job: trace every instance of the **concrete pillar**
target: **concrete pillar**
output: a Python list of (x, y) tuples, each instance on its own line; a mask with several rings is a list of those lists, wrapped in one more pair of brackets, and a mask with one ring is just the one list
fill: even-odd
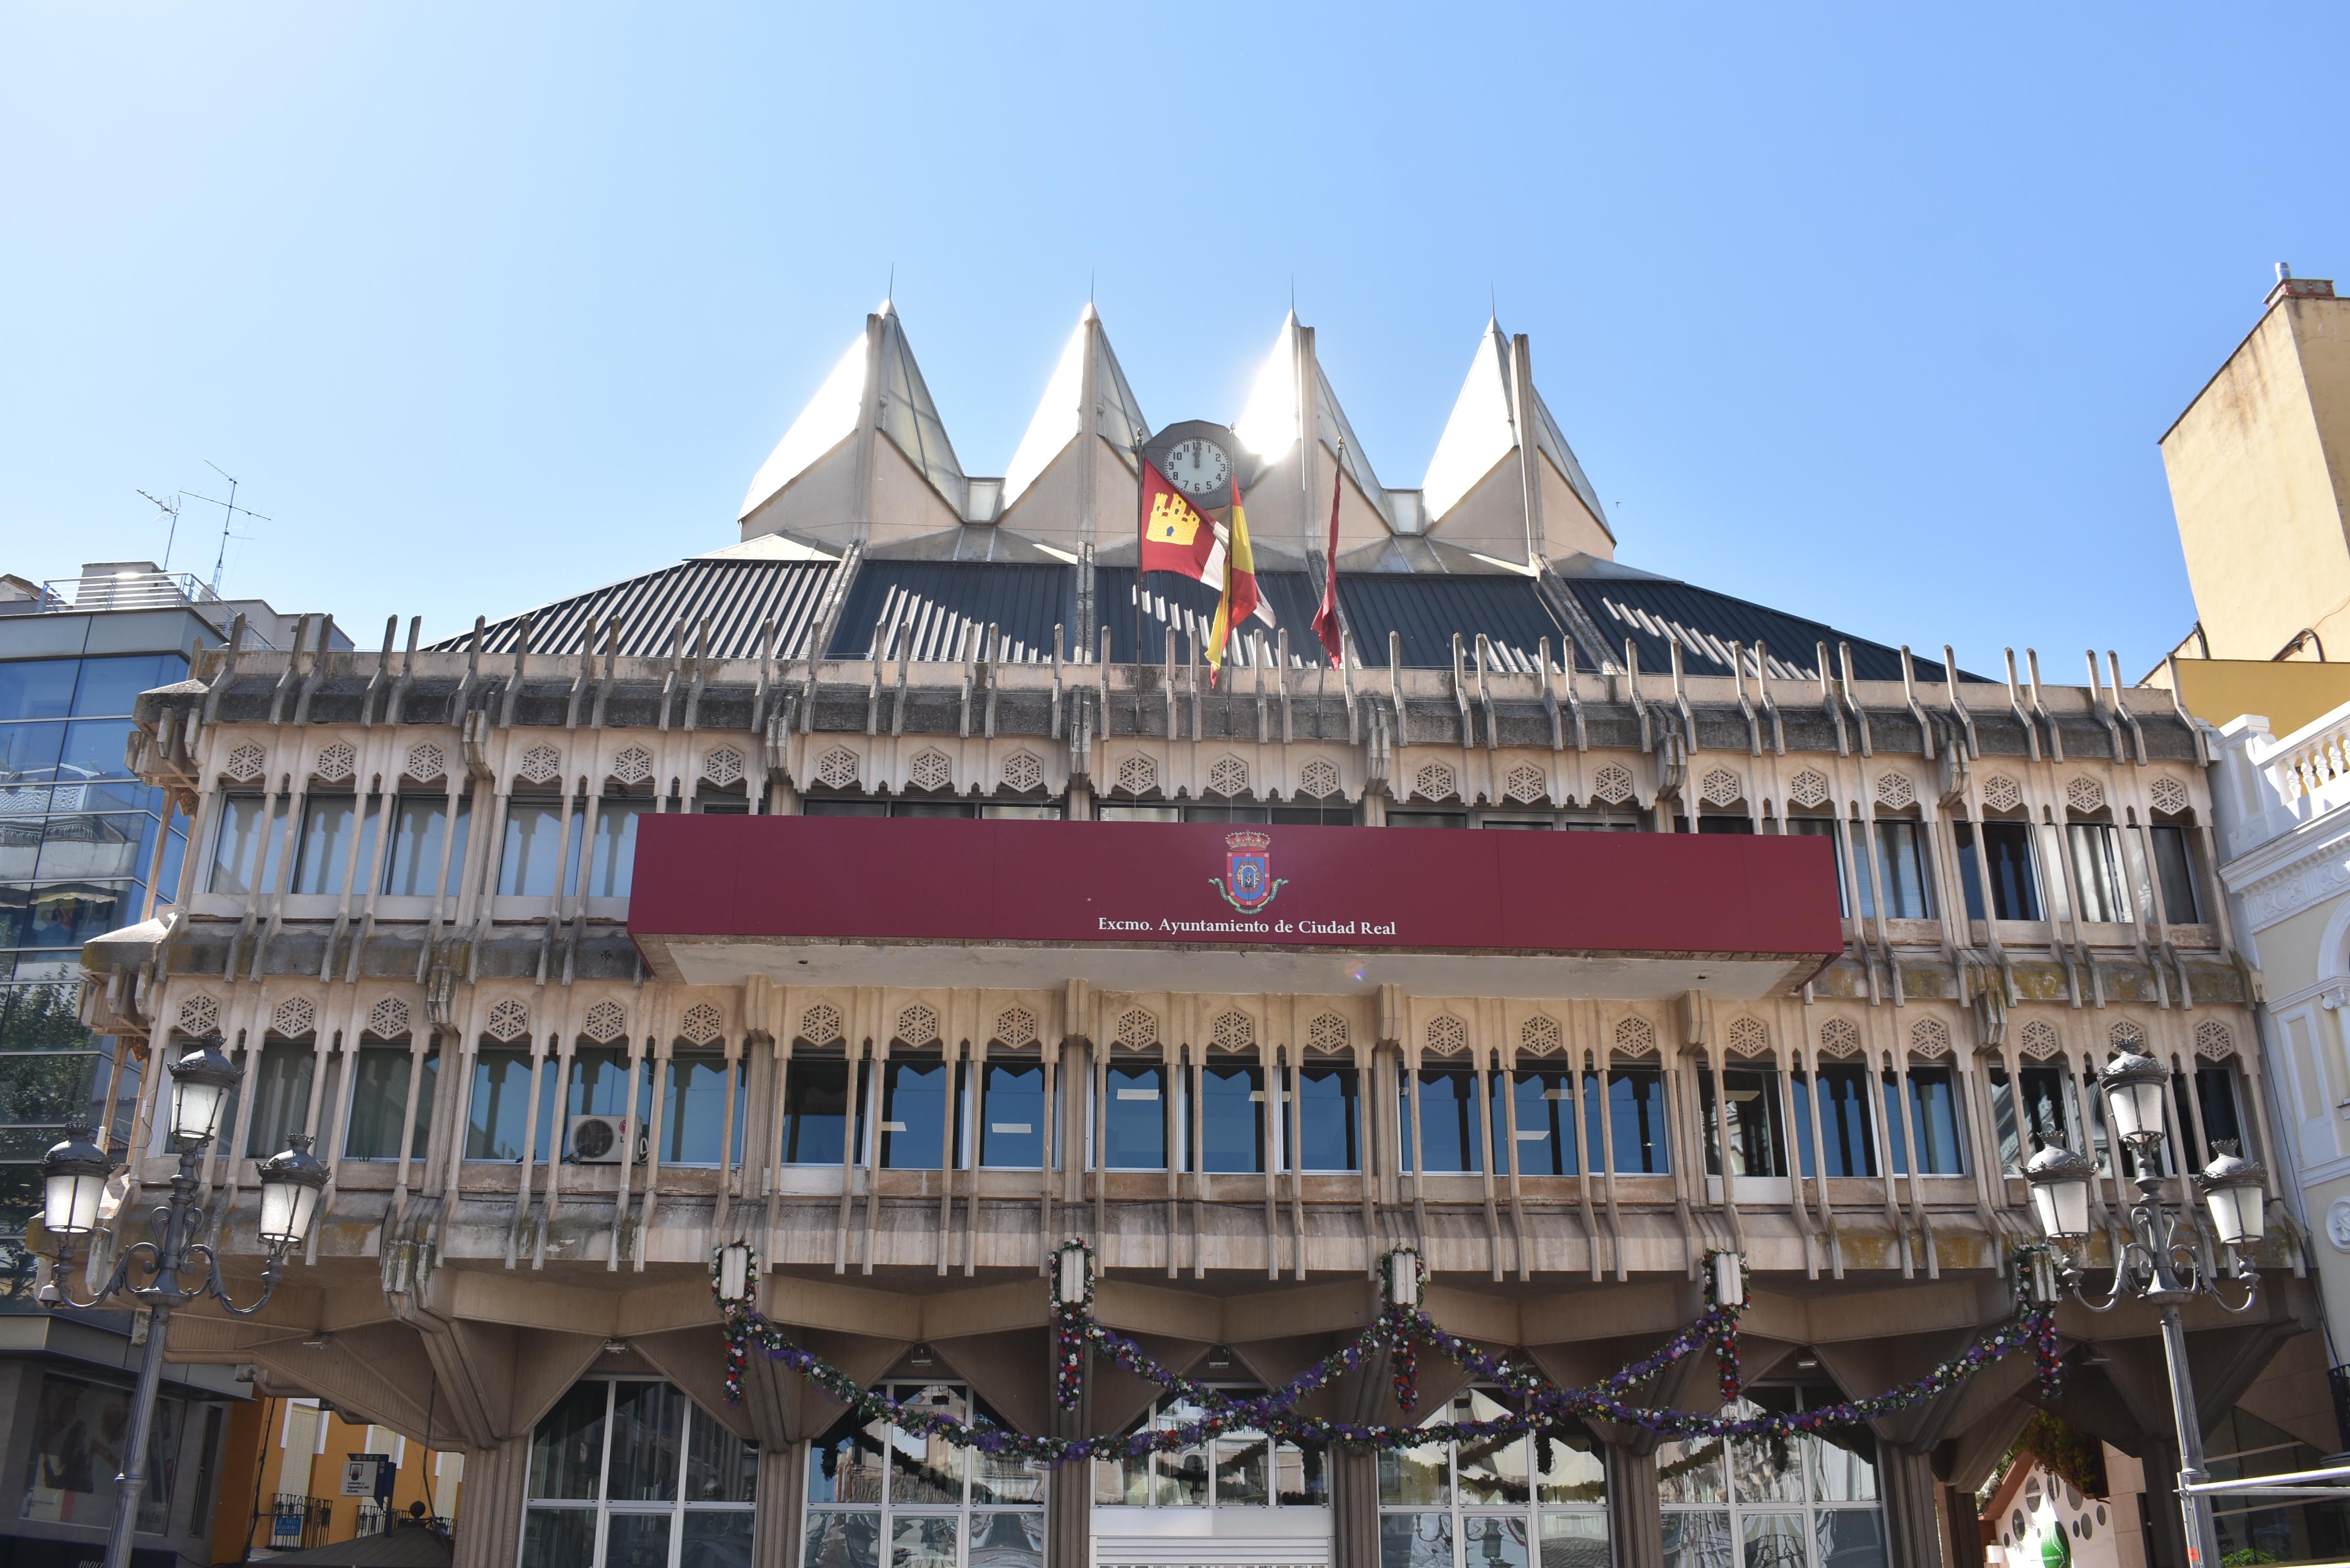
[(2175, 1490), (2181, 1464), (2176, 1442), (2167, 1437), (2147, 1437), (2144, 1457), (2146, 1513), (2151, 1526), (2145, 1540), (2151, 1568), (2185, 1568), (2188, 1562), (2186, 1539), (2178, 1496)]
[(1653, 1449), (1645, 1445), (1638, 1449), (1603, 1441), (1600, 1450), (1606, 1465), (1611, 1554), (1614, 1568), (1663, 1568), (1662, 1526), (1657, 1461)]
[(1936, 1507), (1936, 1494), (1939, 1487), (1927, 1456), (1887, 1443), (1879, 1446), (1879, 1469), (1883, 1483), (1888, 1560), (1893, 1568), (1943, 1568), (1943, 1544)]
[(808, 1444), (804, 1440), (760, 1449), (758, 1460), (752, 1559), (753, 1568), (788, 1568), (797, 1562), (805, 1504), (804, 1490), (808, 1466)]
[[(1053, 1469), (1046, 1482), (1045, 1568), (1090, 1568), (1091, 1461), (1072, 1461)], [(1091, 1386), (1092, 1355), (1087, 1354), (1087, 1379), (1074, 1407), (1063, 1407), (1052, 1394), (1053, 1355), (1046, 1355), (1048, 1432), (1062, 1438), (1076, 1438), (1089, 1434), (1092, 1411)]]
[(1379, 1568), (1378, 1455), (1369, 1448), (1335, 1445), (1328, 1451), (1334, 1527), (1330, 1568)]
[(464, 1490), (454, 1529), (452, 1568), (513, 1568), (519, 1556), (530, 1438), (527, 1433), (487, 1449), (465, 1449)]
[(1950, 1568), (1985, 1568), (1985, 1557), (1980, 1528), (1980, 1517), (1973, 1490), (1960, 1487), (1945, 1485), (1941, 1490), (1942, 1513), (1947, 1527), (1946, 1561)]

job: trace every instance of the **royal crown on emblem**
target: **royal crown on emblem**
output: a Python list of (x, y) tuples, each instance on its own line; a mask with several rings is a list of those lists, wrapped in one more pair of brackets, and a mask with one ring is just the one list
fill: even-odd
[(1263, 851), (1270, 848), (1271, 844), (1270, 836), (1260, 832), (1243, 831), (1226, 835), (1227, 848), (1235, 852)]

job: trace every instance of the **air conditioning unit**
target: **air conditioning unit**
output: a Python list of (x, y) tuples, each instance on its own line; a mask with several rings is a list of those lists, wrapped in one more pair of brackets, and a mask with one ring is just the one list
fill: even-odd
[(632, 1117), (623, 1116), (577, 1115), (568, 1119), (568, 1146), (572, 1161), (582, 1165), (642, 1163), (646, 1158), (643, 1134)]

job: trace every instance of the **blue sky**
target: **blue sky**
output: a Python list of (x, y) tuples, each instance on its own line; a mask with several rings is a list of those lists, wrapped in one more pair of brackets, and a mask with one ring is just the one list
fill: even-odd
[[(744, 484), (896, 274), (899, 310), (967, 470), (1001, 473), (1088, 289), (1152, 423), (1233, 414), (1295, 288), (1333, 382), (1383, 480), (1419, 483), (1494, 295), (1506, 329), (1532, 334), (1536, 379), (1607, 503), (1627, 562), (1993, 668), (2002, 644), (2033, 645), (2075, 679), (2082, 648), (2118, 648), (2133, 678), (2193, 619), (2155, 441), (2257, 317), (2276, 260), (2350, 283), (2350, 204), (2342, 200), (2338, 74), (2291, 17), (2242, 8), (1611, 7), (923, 7), (8, 6), (0, 29), (0, 571), (62, 576), (86, 560), (160, 554), (163, 532), (134, 489), (220, 494), (217, 462), (266, 521), (230, 546), (226, 590), (333, 612), (366, 644), (394, 611), (439, 633), (729, 542)], [(210, 573), (219, 513), (190, 501), (172, 564)]]

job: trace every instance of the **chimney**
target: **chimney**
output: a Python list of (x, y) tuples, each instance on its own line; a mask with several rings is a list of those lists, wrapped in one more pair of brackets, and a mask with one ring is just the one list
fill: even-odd
[(2279, 262), (2276, 265), (2276, 283), (2266, 297), (2263, 306), (2272, 307), (2287, 298), (2314, 299), (2332, 299), (2335, 297), (2333, 281), (2329, 279), (2305, 279), (2293, 277), (2289, 264)]

